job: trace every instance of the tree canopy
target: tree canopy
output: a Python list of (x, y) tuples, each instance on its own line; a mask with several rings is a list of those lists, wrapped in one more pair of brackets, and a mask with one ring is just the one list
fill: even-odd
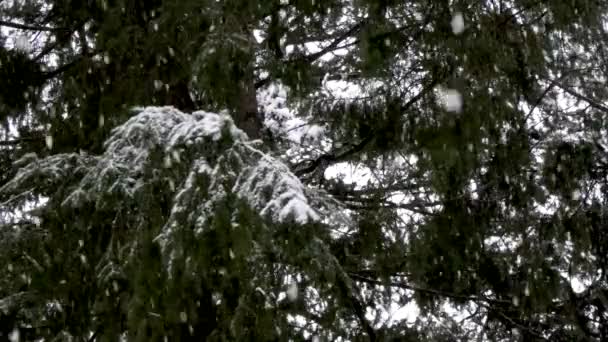
[(183, 340), (340, 341), (608, 341), (608, 155), (606, 75), (608, 4), (600, 1), (484, 0), (271, 0), (255, 1), (239, 0), (30, 0), (0, 2), (0, 269), (0, 338), (15, 341), (179, 341)]

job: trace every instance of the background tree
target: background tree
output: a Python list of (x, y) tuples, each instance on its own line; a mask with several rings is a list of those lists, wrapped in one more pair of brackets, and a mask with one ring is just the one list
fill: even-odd
[[(574, 1), (296, 1), (42, 1), (0, 2), (0, 118), (4, 126), (0, 150), (0, 257), (8, 275), (0, 284), (0, 332), (25, 339), (152, 340), (210, 339), (300, 340), (316, 336), (330, 340), (485, 340), (605, 340), (607, 335), (606, 216), (605, 36), (606, 7), (602, 2)], [(419, 310), (415, 323), (389, 319), (386, 313), (414, 302)], [(357, 183), (334, 174), (347, 164), (367, 172)]]

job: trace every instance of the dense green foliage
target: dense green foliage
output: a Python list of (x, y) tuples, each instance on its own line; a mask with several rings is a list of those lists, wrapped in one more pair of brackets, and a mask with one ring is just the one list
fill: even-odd
[[(94, 1), (34, 0), (0, 2), (0, 270), (0, 339), (26, 340), (153, 341), (210, 340), (533, 341), (608, 341), (608, 156), (606, 72), (608, 7), (603, 1), (479, 0), (263, 0), (98, 0)], [(335, 171), (355, 169), (364, 170), (355, 181)], [(398, 308), (409, 308), (409, 317), (390, 317)]]

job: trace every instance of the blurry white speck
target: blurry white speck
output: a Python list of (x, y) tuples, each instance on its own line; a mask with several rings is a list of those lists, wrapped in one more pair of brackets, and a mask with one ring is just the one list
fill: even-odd
[(520, 306), (519, 305), (519, 298), (516, 296), (514, 296), (513, 299), (513, 305), (516, 307)]
[(449, 112), (460, 112), (462, 109), (462, 97), (460, 93), (456, 90), (454, 89), (447, 89), (445, 92), (445, 100), (446, 110)]
[(222, 299), (220, 294), (216, 292), (215, 292), (213, 293), (212, 294), (212, 301), (217, 305), (219, 305), (221, 303)]
[(180, 312), (180, 320), (184, 323), (186, 322), (188, 317), (187, 316), (186, 312), (182, 312), (184, 311)]
[(103, 59), (105, 64), (110, 64), (110, 57), (108, 53), (105, 53)]
[(53, 145), (53, 137), (50, 135), (46, 135), (45, 140), (46, 145), (48, 149), (52, 149)]
[(166, 168), (171, 168), (172, 164), (172, 162), (170, 156), (166, 155), (163, 159), (165, 169)]
[(587, 290), (588, 286), (580, 279), (576, 278), (572, 278), (570, 281), (571, 287), (574, 292), (578, 294), (579, 294)]
[(14, 328), (10, 334), (9, 332), (9, 337), (8, 335), (9, 341), (14, 342), (19, 342), (20, 340), (20, 332), (18, 328)]
[(172, 149), (171, 154), (175, 162), (176, 161), (178, 164), (180, 161), (180, 152), (177, 150), (173, 150)]
[(291, 284), (290, 284), (286, 292), (287, 296), (290, 301), (294, 301), (297, 299), (298, 295), (298, 287), (296, 283), (295, 282)]
[(169, 187), (170, 191), (175, 191), (175, 184), (173, 180), (171, 179), (169, 179), (168, 182)]
[(163, 85), (163, 82), (159, 80), (155, 80), (154, 83), (154, 87), (157, 91), (161, 89)]
[(158, 24), (159, 23), (154, 23), (153, 25), (153, 29), (154, 31), (158, 31), (158, 27), (159, 29)]
[(312, 342), (320, 342), (320, 338), (319, 337), (315, 335), (315, 336), (312, 337)]
[(230, 259), (234, 259), (235, 255), (233, 251), (231, 250), (233, 249), (229, 249), (229, 253)]
[(21, 35), (17, 37), (16, 38), (14, 42), (14, 46), (16, 50), (26, 53), (30, 51), (31, 47), (28, 39), (26, 35)]
[(524, 294), (527, 298), (530, 294), (529, 283), (528, 285), (527, 282), (524, 290)]
[(105, 119), (103, 114), (100, 114), (99, 117), (99, 127), (103, 127), (105, 122)]
[(580, 199), (581, 195), (581, 194), (580, 190), (576, 189), (577, 190), (574, 190), (572, 194), (572, 198), (574, 201), (578, 201)]
[(455, 12), (453, 16), (451, 21), (451, 25), (453, 33), (457, 35), (462, 33), (463, 32), (465, 28), (463, 16), (461, 12)]

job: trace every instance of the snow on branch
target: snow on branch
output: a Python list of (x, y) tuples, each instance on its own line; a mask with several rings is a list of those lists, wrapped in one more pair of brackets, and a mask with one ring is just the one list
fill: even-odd
[(319, 216), (309, 203), (306, 196), (306, 189), (297, 177), (280, 161), (268, 156), (248, 145), (242, 145), (243, 153), (249, 153), (260, 156), (256, 161), (243, 169), (236, 182), (233, 191), (242, 198), (246, 199), (251, 207), (258, 210), (263, 217), (269, 215), (273, 221), (285, 222), (291, 219), (300, 224), (319, 221)]
[(303, 224), (320, 221), (319, 214), (309, 202), (306, 188), (281, 160), (274, 158), (256, 148), (257, 142), (248, 140), (245, 134), (237, 128), (227, 113), (196, 112), (192, 114), (185, 114), (171, 107), (147, 107), (114, 130), (105, 144), (105, 152), (97, 157), (75, 154), (60, 154), (41, 159), (32, 158), (1, 191), (15, 193), (34, 186), (47, 187), (49, 194), (56, 185), (62, 185), (68, 190), (62, 200), (62, 205), (74, 209), (85, 203), (95, 203), (97, 208), (117, 210), (122, 206), (138, 207), (138, 198), (158, 199), (160, 194), (148, 184), (171, 184), (162, 190), (165, 198), (170, 198), (169, 217), (159, 237), (163, 242), (170, 238), (176, 227), (190, 227), (199, 233), (208, 226), (208, 220), (213, 214), (214, 205), (221, 202), (229, 194), (235, 194), (263, 217), (277, 223), (292, 222)]
[(59, 154), (40, 159), (34, 154), (27, 154), (15, 163), (16, 166), (24, 165), (15, 176), (15, 177), (6, 184), (0, 189), (0, 193), (12, 194), (16, 194), (28, 189), (36, 188), (38, 193), (42, 195), (50, 195), (56, 191), (57, 187), (66, 183), (77, 180), (87, 174), (91, 167), (97, 163), (98, 159), (95, 157), (71, 153), (69, 154)]

